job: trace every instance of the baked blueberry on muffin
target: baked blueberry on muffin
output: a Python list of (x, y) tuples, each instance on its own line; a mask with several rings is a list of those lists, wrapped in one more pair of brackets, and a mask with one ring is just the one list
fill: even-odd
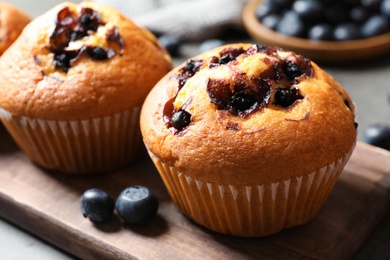
[(231, 44), (209, 51), (193, 58), (171, 71), (150, 92), (141, 110), (141, 130), (145, 144), (173, 200), (183, 213), (201, 225), (218, 232), (248, 237), (269, 235), (285, 228), (305, 224), (316, 215), (324, 203), (354, 148), (356, 141), (356, 124), (354, 118), (354, 105), (347, 93), (334, 79), (307, 58), (279, 48), (247, 44)]
[(4, 54), (0, 60), (0, 115), (4, 124), (22, 149), (36, 163), (46, 168), (71, 173), (97, 173), (111, 171), (132, 162), (143, 147), (139, 127), (139, 114), (142, 103), (150, 90), (172, 67), (171, 58), (150, 32), (137, 26), (133, 22), (110, 7), (89, 2), (78, 4), (62, 3), (31, 22), (18, 39)]
[(5, 2), (0, 2), (0, 57), (4, 51), (15, 41), (22, 31), (25, 26), (30, 22), (30, 17), (25, 13), (21, 10), (15, 6)]

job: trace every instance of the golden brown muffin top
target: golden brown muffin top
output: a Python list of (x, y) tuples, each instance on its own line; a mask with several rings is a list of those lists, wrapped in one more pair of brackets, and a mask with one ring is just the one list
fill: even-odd
[(294, 53), (278, 48), (247, 44), (235, 44), (221, 47), (193, 58), (176, 68), (162, 79), (148, 95), (141, 112), (141, 129), (146, 144), (150, 151), (182, 172), (192, 177), (203, 176), (210, 182), (251, 184), (252, 180), (261, 180), (269, 183), (299, 175), (308, 174), (335, 161), (348, 152), (356, 141), (356, 125), (354, 121), (354, 106), (349, 96), (335, 80), (308, 59)]
[(147, 94), (157, 81), (163, 77), (172, 67), (172, 62), (165, 49), (161, 47), (154, 36), (148, 31), (139, 27), (127, 18), (115, 10), (107, 6), (89, 2), (82, 2), (81, 4), (65, 3), (60, 4), (34, 20), (29, 24), (15, 43), (4, 54), (0, 60), (0, 107), (10, 112), (14, 115), (56, 120), (73, 120), (100, 117), (121, 112), (135, 106), (141, 105)]
[(0, 57), (4, 51), (15, 41), (22, 31), (25, 26), (30, 22), (29, 16), (21, 10), (14, 6), (8, 3), (4, 2), (0, 2)]

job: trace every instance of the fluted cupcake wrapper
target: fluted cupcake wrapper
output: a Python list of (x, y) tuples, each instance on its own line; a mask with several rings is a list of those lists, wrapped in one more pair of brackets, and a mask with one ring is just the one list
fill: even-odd
[(201, 179), (196, 179), (178, 171), (173, 167), (165, 163), (152, 153), (148, 151), (165, 184), (170, 195), (174, 202), (184, 214), (199, 224), (217, 232), (239, 236), (250, 237), (258, 237), (273, 234), (285, 228), (300, 225), (308, 222), (317, 214), (325, 202), (339, 176), (350, 157), (355, 146), (355, 144), (349, 152), (334, 162), (312, 173), (272, 183), (247, 185), (222, 184), (206, 182)]
[(132, 161), (139, 151), (142, 144), (142, 140), (139, 128), (139, 118), (140, 108), (139, 106), (124, 112), (104, 117), (85, 120), (58, 121), (54, 120), (48, 120), (25, 117), (17, 117), (12, 115), (7, 111), (0, 108), (0, 118), (21, 149), (36, 163), (46, 168), (74, 174), (90, 174), (110, 171), (119, 168)]

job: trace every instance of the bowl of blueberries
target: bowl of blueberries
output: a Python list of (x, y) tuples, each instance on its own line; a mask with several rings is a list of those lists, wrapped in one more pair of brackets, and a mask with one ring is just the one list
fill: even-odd
[(333, 63), (348, 62), (376, 57), (382, 54), (390, 53), (390, 0), (251, 0), (243, 9), (243, 22), (246, 29), (253, 38), (261, 43), (278, 46), (293, 51), (310, 58), (314, 61), (319, 62)]

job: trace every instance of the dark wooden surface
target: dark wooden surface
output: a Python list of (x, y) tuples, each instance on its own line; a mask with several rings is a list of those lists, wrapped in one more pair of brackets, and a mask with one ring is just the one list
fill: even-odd
[[(275, 235), (264, 238), (238, 238), (213, 233), (198, 226), (182, 215), (172, 203), (160, 178), (151, 162), (147, 158), (137, 164), (112, 174), (90, 177), (77, 177), (46, 171), (31, 163), (12, 141), (1, 125), (0, 128), (0, 216), (9, 221), (76, 256), (86, 259), (243, 259), (267, 258), (288, 259), (306, 258), (319, 259), (338, 259), (352, 256), (362, 244), (390, 208), (390, 153), (359, 142), (354, 153), (341, 176), (324, 207), (316, 218), (306, 225), (286, 230)], [(83, 218), (80, 209), (79, 199), (84, 190), (94, 187), (104, 189), (115, 198), (126, 187), (133, 184), (145, 185), (152, 189), (157, 195), (160, 201), (160, 206), (157, 218), (148, 226), (135, 228), (122, 223), (116, 214), (108, 223), (96, 225)]]

